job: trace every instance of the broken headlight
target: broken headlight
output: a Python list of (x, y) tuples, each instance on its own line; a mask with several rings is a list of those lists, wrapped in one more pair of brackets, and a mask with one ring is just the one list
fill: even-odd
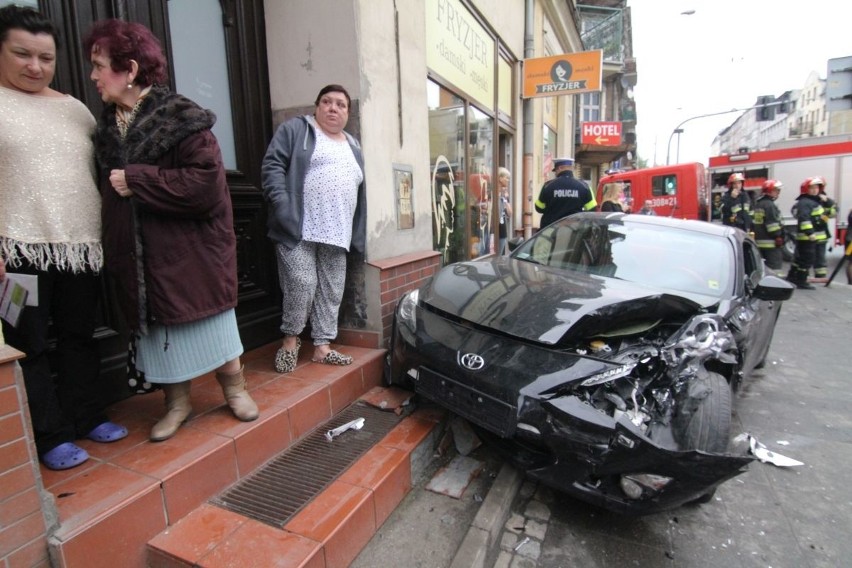
[(633, 362), (628, 364), (623, 364), (593, 375), (580, 382), (582, 386), (592, 386), (601, 384), (612, 381), (625, 376), (629, 375), (636, 366)]
[(397, 318), (400, 325), (400, 329), (404, 334), (407, 329), (411, 333), (415, 333), (417, 325), (416, 322), (416, 310), (419, 298), (419, 288), (405, 294), (400, 300), (397, 310)]
[(628, 498), (635, 499), (640, 499), (646, 496), (650, 496), (655, 495), (664, 489), (674, 479), (669, 477), (647, 473), (637, 473), (621, 475), (620, 484), (622, 490)]

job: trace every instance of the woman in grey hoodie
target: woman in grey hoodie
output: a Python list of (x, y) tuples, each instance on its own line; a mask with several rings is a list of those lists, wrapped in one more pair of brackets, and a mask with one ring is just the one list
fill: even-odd
[(353, 358), (332, 349), (330, 343), (337, 335), (337, 320), (345, 283), (347, 253), (351, 250), (364, 254), (366, 235), (366, 196), (363, 155), (359, 144), (344, 128), (348, 120), (351, 97), (341, 85), (329, 85), (320, 90), (315, 102), (315, 114), (296, 117), (281, 124), (270, 143), (262, 165), (263, 194), (269, 203), (268, 235), (275, 242), (280, 284), (283, 296), (282, 324), (280, 328), (284, 338), (275, 358), (275, 371), (285, 374), (295, 369), (301, 343), (299, 337), (309, 318), (314, 346), (313, 361), (333, 365), (349, 365)]

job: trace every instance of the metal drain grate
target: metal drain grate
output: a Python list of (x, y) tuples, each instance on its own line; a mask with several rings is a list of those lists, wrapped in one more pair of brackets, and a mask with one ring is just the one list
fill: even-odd
[[(273, 459), (260, 469), (209, 502), (215, 505), (278, 528), (282, 527), (290, 518), (332, 482), (395, 426), (402, 419), (393, 412), (383, 411), (358, 401), (320, 427), (306, 438)], [(331, 441), (326, 440), (325, 433), (358, 418), (365, 418), (363, 427), (359, 430), (347, 430)]]

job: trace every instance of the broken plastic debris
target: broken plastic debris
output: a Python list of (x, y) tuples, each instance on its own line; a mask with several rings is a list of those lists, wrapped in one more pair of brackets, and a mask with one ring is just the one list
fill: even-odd
[(803, 465), (805, 464), (799, 461), (776, 453), (769, 450), (765, 445), (761, 443), (753, 436), (749, 434), (747, 436), (749, 442), (751, 453), (757, 457), (762, 462), (768, 462), (780, 467), (789, 467)]
[(326, 432), (325, 436), (328, 441), (332, 441), (336, 437), (348, 430), (360, 430), (364, 426), (365, 418), (358, 418), (338, 427), (333, 429)]

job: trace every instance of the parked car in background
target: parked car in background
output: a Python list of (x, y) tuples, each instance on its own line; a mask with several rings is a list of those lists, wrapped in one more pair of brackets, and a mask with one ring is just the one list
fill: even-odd
[(755, 243), (742, 231), (710, 223), (641, 215), (582, 213), (557, 221), (520, 245), (510, 256), (448, 264), (429, 283), (403, 297), (397, 306), (386, 370), (388, 383), (404, 386), (465, 418), (531, 477), (545, 484), (611, 510), (641, 514), (674, 508), (684, 503), (709, 498), (719, 484), (741, 472), (752, 457), (730, 453), (732, 389), (765, 361), (782, 301), (791, 297), (793, 285), (767, 273)]

